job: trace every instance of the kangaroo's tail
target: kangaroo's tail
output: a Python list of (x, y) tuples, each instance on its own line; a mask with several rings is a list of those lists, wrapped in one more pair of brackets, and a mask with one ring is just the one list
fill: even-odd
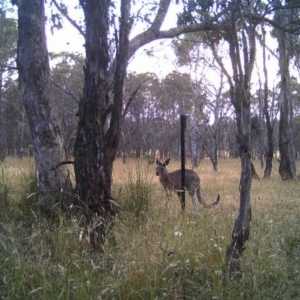
[(218, 204), (220, 199), (220, 195), (218, 194), (217, 198), (213, 203), (209, 204), (207, 204), (204, 200), (204, 199), (201, 194), (200, 185), (197, 190), (197, 196), (200, 203), (203, 207), (208, 208), (209, 208)]

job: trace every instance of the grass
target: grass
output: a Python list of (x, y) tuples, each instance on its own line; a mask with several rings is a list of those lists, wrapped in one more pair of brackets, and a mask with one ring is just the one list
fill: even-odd
[[(186, 197), (186, 213), (181, 213), (179, 199), (174, 196), (167, 201), (163, 188), (159, 185), (154, 166), (147, 167), (147, 161), (130, 160), (124, 165), (120, 159), (115, 161), (113, 177), (113, 191), (121, 209), (114, 226), (114, 243), (107, 243), (101, 253), (90, 253), (84, 244), (78, 244), (78, 227), (76, 221), (71, 222), (62, 215), (57, 225), (41, 216), (27, 195), (35, 195), (33, 162), (26, 158), (22, 162), (14, 158), (10, 158), (0, 165), (0, 299), (7, 299), (215, 299), (300, 299), (299, 281), (300, 259), (300, 186), (298, 182), (282, 182), (278, 174), (278, 164), (274, 163), (272, 178), (267, 181), (253, 181), (251, 195), (253, 217), (250, 238), (241, 260), (242, 278), (237, 282), (229, 282), (223, 275), (226, 249), (231, 240), (231, 233), (239, 208), (239, 190), (240, 164), (238, 160), (220, 160), (218, 173), (214, 172), (209, 161), (203, 160), (197, 170), (201, 179), (202, 189), (206, 202), (211, 203), (219, 193), (221, 197), (219, 205), (211, 209), (202, 208), (199, 215), (192, 214), (192, 204), (190, 198)], [(177, 161), (171, 161), (169, 171), (178, 169), (181, 164)], [(261, 177), (263, 172), (254, 161), (255, 167)]]

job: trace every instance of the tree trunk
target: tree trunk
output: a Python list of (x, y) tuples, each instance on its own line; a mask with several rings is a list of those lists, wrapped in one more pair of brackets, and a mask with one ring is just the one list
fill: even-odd
[(240, 207), (239, 214), (236, 220), (232, 233), (232, 243), (228, 246), (226, 254), (227, 266), (229, 270), (230, 277), (233, 279), (240, 277), (240, 272), (239, 259), (245, 249), (245, 242), (249, 239), (250, 231), (250, 222), (252, 217), (251, 208), (251, 192), (252, 174), (251, 151), (251, 140), (250, 95), (251, 77), (253, 70), (256, 52), (255, 33), (256, 28), (254, 24), (247, 25), (243, 24), (239, 31), (240, 37), (240, 41), (238, 38), (236, 23), (239, 16), (241, 7), (239, 2), (236, 2), (233, 8), (231, 20), (233, 32), (228, 38), (230, 56), (233, 74), (233, 81), (223, 65), (222, 66), (230, 85), (230, 91), (231, 101), (235, 109), (237, 125), (237, 140), (239, 147), (239, 154), (241, 161), (241, 176), (239, 189), (240, 191)]
[(240, 106), (235, 105), (236, 110), (238, 135), (237, 136), (239, 147), (239, 153), (241, 161), (241, 165), (240, 194), (240, 211), (232, 232), (232, 243), (228, 246), (226, 255), (230, 274), (233, 279), (240, 275), (239, 259), (245, 249), (245, 242), (249, 239), (250, 231), (250, 223), (252, 215), (251, 212), (251, 200), (250, 196), (251, 192), (252, 170), (250, 140), (251, 135), (250, 108), (250, 101), (241, 94), (237, 94), (232, 97), (234, 99), (240, 99)]
[(108, 13), (110, 1), (100, 0), (79, 1), (84, 11), (86, 27), (86, 58), (84, 72), (84, 93), (79, 105), (79, 120), (74, 150), (76, 185), (76, 190), (79, 196), (80, 204), (84, 206), (86, 205), (103, 218), (102, 226), (98, 227), (98, 234), (103, 242), (107, 225), (111, 220), (110, 216), (114, 214), (113, 208), (111, 204), (111, 189), (113, 164), (118, 146), (121, 132), (123, 97), (123, 86), (126, 73), (129, 27), (129, 21), (130, 1), (123, 0), (121, 4), (120, 31), (118, 38), (117, 53), (113, 83), (109, 83), (109, 74), (108, 70), (110, 61), (108, 37), (109, 24)]
[[(273, 127), (271, 123), (271, 120), (269, 111), (268, 98), (269, 94), (268, 83), (268, 73), (266, 65), (266, 44), (265, 35), (266, 33), (264, 28), (262, 28), (262, 35), (263, 41), (262, 45), (263, 49), (263, 67), (264, 77), (265, 83), (264, 81), (263, 102), (263, 113), (265, 118), (267, 131), (267, 148), (265, 152), (265, 156), (266, 162), (264, 173), (264, 178), (266, 179), (270, 178), (272, 170), (272, 164), (274, 151), (273, 132)], [(270, 108), (273, 109), (273, 107)]]
[(4, 108), (3, 89), (3, 73), (4, 72), (0, 71), (0, 161), (4, 161), (6, 157), (7, 148), (6, 145), (6, 137), (5, 132), (6, 132), (5, 128), (4, 113)]
[(52, 95), (52, 90), (50, 80), (50, 71), (44, 24), (45, 26), (44, 0), (19, 0), (18, 17), (19, 30), (18, 51), (17, 61), (21, 88), (23, 95), (24, 106), (26, 110), (31, 134), (33, 142), (36, 165), (36, 169), (39, 191), (43, 196), (44, 204), (47, 209), (53, 207), (57, 201), (56, 192), (61, 193), (61, 190), (71, 190), (71, 184), (69, 172), (65, 165), (52, 171), (52, 167), (57, 165), (66, 159), (59, 123), (57, 119), (56, 105)]
[[(288, 34), (277, 30), (277, 36), (279, 52), (279, 66), (281, 77), (281, 98), (280, 109), (279, 132), (279, 147), (281, 159), (280, 160), (279, 173), (283, 181), (284, 180), (290, 180), (294, 178), (296, 173), (296, 165), (294, 149), (294, 145), (292, 136), (293, 126), (293, 112), (291, 92), (291, 84), (289, 68), (290, 54), (290, 48)], [(288, 22), (286, 15), (282, 15), (279, 10), (276, 17), (280, 24), (287, 24)]]
[(207, 147), (204, 142), (203, 146), (202, 144), (204, 151), (205, 149), (206, 153), (210, 159), (212, 163), (213, 167), (213, 169), (216, 173), (218, 170), (218, 155), (217, 138), (215, 132), (212, 137), (211, 143), (211, 147)]
[(82, 5), (85, 14), (86, 28), (86, 40), (85, 44), (86, 52), (86, 58), (84, 70), (84, 92), (81, 100), (79, 104), (79, 119), (74, 151), (76, 183), (76, 190), (81, 200), (88, 205), (97, 204), (100, 200), (100, 195), (104, 194), (107, 200), (111, 195), (111, 183), (112, 165), (115, 153), (113, 149), (105, 147), (107, 135), (107, 125), (109, 114), (108, 109), (110, 98), (110, 93), (108, 78), (108, 67), (109, 59), (107, 35), (108, 33), (108, 5), (107, 1), (85, 1)]
[(218, 170), (218, 147), (216, 131), (215, 131), (212, 137), (212, 158), (214, 159), (211, 159), (213, 166), (213, 170), (217, 172)]

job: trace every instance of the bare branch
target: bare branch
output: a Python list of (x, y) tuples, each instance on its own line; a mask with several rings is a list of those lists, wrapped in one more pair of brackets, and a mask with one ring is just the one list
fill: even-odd
[(171, 1), (169, 0), (161, 0), (157, 14), (155, 19), (151, 27), (144, 32), (140, 34), (135, 37), (130, 41), (129, 52), (129, 58), (131, 58), (138, 49), (147, 44), (155, 40), (173, 38), (185, 33), (189, 33), (194, 32), (208, 30), (222, 30), (226, 29), (226, 24), (228, 29), (229, 29), (228, 25), (226, 20), (219, 24), (214, 24), (214, 22), (218, 21), (220, 17), (227, 13), (230, 8), (226, 8), (219, 13), (208, 21), (200, 24), (183, 25), (172, 28), (164, 31), (160, 31), (160, 28), (165, 18)]
[(140, 82), (136, 89), (133, 92), (130, 96), (124, 110), (123, 114), (123, 118), (125, 118), (126, 115), (130, 105), (134, 99), (137, 93), (141, 86), (142, 82)]
[(52, 2), (60, 13), (68, 20), (73, 27), (77, 29), (80, 34), (84, 37), (85, 37), (85, 33), (79, 25), (67, 14), (65, 10), (62, 10), (60, 6), (58, 4), (56, 0), (52, 0)]
[(69, 89), (65, 89), (60, 86), (55, 82), (52, 80), (51, 79), (51, 83), (61, 90), (62, 91), (73, 98), (76, 102), (77, 103), (79, 103), (79, 101)]

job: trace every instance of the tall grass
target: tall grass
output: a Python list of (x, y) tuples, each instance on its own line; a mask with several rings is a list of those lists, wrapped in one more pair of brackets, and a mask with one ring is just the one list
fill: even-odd
[[(187, 208), (183, 214), (177, 196), (168, 201), (163, 190), (154, 174), (154, 165), (147, 169), (146, 162), (129, 161), (125, 164), (116, 160), (113, 173), (114, 184), (113, 188), (116, 200), (120, 206), (120, 212), (116, 218), (113, 230), (115, 243), (105, 245), (103, 252), (90, 253), (83, 244), (78, 244), (78, 226), (61, 216), (58, 223), (43, 217), (38, 210), (33, 209), (29, 195), (33, 195), (35, 190), (33, 162), (26, 161), (20, 162), (12, 159), (0, 166), (3, 171), (0, 177), (0, 189), (6, 192), (0, 198), (1, 211), (0, 228), (0, 299), (299, 299), (300, 233), (300, 185), (296, 182), (283, 183), (278, 176), (278, 167), (275, 163), (271, 180), (265, 181), (253, 181), (251, 194), (253, 219), (251, 225), (251, 236), (241, 260), (242, 278), (237, 282), (231, 282), (223, 275), (226, 249), (231, 240), (231, 232), (238, 213), (240, 164), (238, 160), (228, 160), (220, 161), (219, 172), (215, 174), (209, 161), (203, 161), (197, 170), (202, 182), (202, 192), (207, 202), (213, 201), (218, 193), (222, 196), (219, 205), (211, 209), (201, 209), (200, 216), (190, 213), (192, 209), (191, 200), (186, 196)], [(169, 168), (171, 171), (180, 167), (180, 162), (171, 161)], [(262, 174), (261, 170), (255, 165), (258, 172)]]
[(151, 205), (153, 186), (153, 176), (147, 172), (145, 168), (145, 164), (141, 163), (141, 161), (137, 161), (134, 169), (129, 169), (127, 172), (127, 182), (123, 184), (120, 192), (119, 199), (121, 207), (122, 216), (126, 215), (126, 222), (131, 223), (133, 226), (138, 225), (146, 220), (149, 214), (149, 210)]

